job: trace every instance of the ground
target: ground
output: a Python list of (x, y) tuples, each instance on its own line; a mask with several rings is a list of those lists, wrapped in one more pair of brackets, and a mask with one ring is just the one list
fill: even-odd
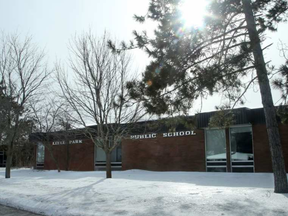
[(288, 194), (273, 194), (273, 175), (269, 173), (221, 173), (187, 172), (155, 172), (136, 170), (113, 172), (113, 179), (105, 179), (105, 172), (75, 172), (37, 171), (29, 169), (12, 170), (12, 179), (4, 179), (4, 169), (0, 169), (0, 204), (11, 206), (41, 214), (62, 216), (67, 215), (97, 215), (102, 216), (119, 215), (124, 216), (169, 215), (173, 216), (222, 215), (288, 215)]

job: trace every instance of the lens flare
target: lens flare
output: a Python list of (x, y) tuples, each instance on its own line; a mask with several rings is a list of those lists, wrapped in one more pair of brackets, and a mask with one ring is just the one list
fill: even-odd
[(206, 14), (207, 13), (206, 8), (208, 4), (208, 1), (206, 0), (183, 0), (180, 6), (180, 10), (182, 14), (182, 17), (186, 27), (190, 27), (201, 28), (204, 24), (204, 17)]
[(150, 86), (152, 85), (152, 81), (150, 79), (148, 82), (147, 80), (147, 85)]

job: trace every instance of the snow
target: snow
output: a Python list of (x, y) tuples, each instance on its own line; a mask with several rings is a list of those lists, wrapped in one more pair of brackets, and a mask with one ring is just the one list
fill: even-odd
[(12, 171), (11, 179), (4, 179), (4, 169), (0, 169), (0, 204), (11, 206), (30, 211), (47, 215), (78, 215), (91, 215), (102, 216), (119, 215), (132, 216), (169, 215), (173, 216), (224, 215), (288, 215), (288, 194), (273, 194), (273, 175), (269, 173), (216, 173), (194, 172), (155, 172), (136, 170), (113, 172), (113, 179), (105, 179), (105, 172), (100, 171), (90, 172), (73, 172), (39, 171), (28, 169), (17, 169)]

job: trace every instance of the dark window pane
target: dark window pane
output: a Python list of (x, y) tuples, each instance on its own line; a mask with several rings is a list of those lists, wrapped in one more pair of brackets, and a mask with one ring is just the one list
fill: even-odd
[(116, 160), (118, 162), (122, 162), (122, 150), (121, 146), (120, 146), (116, 148), (117, 155)]
[(226, 161), (207, 161), (207, 167), (212, 166), (226, 166)]
[(232, 172), (254, 172), (253, 167), (233, 167), (232, 170)]
[(253, 160), (252, 138), (252, 131), (251, 127), (243, 127), (239, 128), (232, 128), (230, 129), (231, 149), (231, 159), (234, 160), (238, 161), (239, 160)]
[(248, 127), (241, 127), (231, 128), (230, 131), (231, 152), (232, 168), (232, 172), (253, 172), (254, 170), (254, 162), (252, 139), (252, 129), (249, 125)]
[(221, 168), (223, 167), (220, 168), (220, 167), (215, 168), (217, 167), (214, 168), (210, 167), (212, 168), (208, 167), (207, 170), (209, 172), (226, 172), (226, 167)]

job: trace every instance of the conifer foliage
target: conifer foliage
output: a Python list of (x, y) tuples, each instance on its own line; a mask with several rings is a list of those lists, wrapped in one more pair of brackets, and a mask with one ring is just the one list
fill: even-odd
[(281, 76), (273, 80), (273, 84), (274, 88), (275, 88), (281, 92), (281, 104), (278, 108), (277, 113), (280, 117), (282, 123), (287, 124), (288, 122), (288, 63), (287, 50), (288, 46), (282, 43), (281, 52), (286, 61), (285, 64), (282, 65), (279, 70)]
[(135, 16), (136, 21), (141, 23), (149, 19), (158, 23), (158, 27), (154, 32), (156, 36), (149, 38), (146, 32), (134, 32), (135, 42), (123, 43), (121, 48), (117, 49), (111, 41), (108, 45), (116, 52), (126, 49), (139, 48), (145, 50), (152, 59), (151, 63), (147, 66), (141, 81), (127, 83), (131, 96), (142, 99), (149, 112), (158, 114), (178, 112), (187, 113), (195, 99), (215, 93), (220, 93), (226, 96), (230, 101), (241, 102), (241, 98), (250, 86), (255, 83), (259, 84), (263, 106), (265, 114), (275, 180), (275, 192), (288, 192), (287, 180), (275, 109), (273, 103), (266, 65), (262, 52), (266, 49), (260, 46), (265, 39), (264, 33), (268, 30), (276, 32), (278, 23), (286, 20), (288, 4), (286, 0), (211, 0), (208, 9), (208, 14), (205, 20), (205, 26), (201, 28), (187, 27), (181, 17), (180, 5), (183, 3), (179, 0), (151, 0), (147, 16)]

